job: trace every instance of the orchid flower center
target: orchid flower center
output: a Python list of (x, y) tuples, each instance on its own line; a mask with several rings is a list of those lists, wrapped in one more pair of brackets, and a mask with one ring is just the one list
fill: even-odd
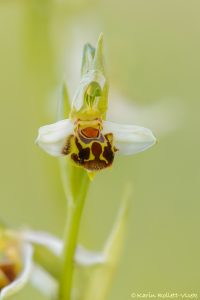
[(64, 148), (63, 149), (63, 154), (67, 155), (70, 154), (71, 158), (75, 164), (81, 166), (90, 171), (97, 171), (108, 167), (112, 165), (114, 159), (114, 155), (117, 150), (116, 149), (113, 144), (113, 133), (103, 134), (103, 129), (102, 120), (99, 118), (87, 121), (78, 119), (74, 121), (74, 135), (71, 135), (67, 140)]

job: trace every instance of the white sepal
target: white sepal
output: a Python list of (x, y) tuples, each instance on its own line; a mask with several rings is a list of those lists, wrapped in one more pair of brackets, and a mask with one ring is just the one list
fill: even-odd
[(23, 230), (20, 235), (22, 239), (26, 241), (31, 243), (40, 245), (45, 247), (51, 251), (54, 255), (59, 256), (60, 256), (63, 248), (63, 242), (58, 238), (48, 233), (39, 231), (27, 230)]
[(58, 282), (47, 272), (41, 267), (39, 265), (35, 264), (34, 264), (32, 272), (30, 279), (31, 284), (37, 289), (44, 295), (45, 295), (50, 299), (56, 299), (58, 292)]
[(141, 152), (154, 145), (156, 141), (156, 140), (153, 134), (149, 129), (142, 127), (134, 125), (127, 125), (114, 123), (106, 121), (104, 121), (103, 124), (103, 131), (105, 134), (108, 133), (112, 133), (114, 137), (114, 144), (118, 151), (117, 153), (125, 155), (129, 155), (136, 154), (136, 153)]
[(70, 119), (65, 119), (52, 124), (43, 126), (44, 127), (39, 128), (38, 136), (36, 140), (36, 144), (49, 154), (53, 156), (63, 156), (62, 151), (65, 144), (67, 138), (72, 134), (73, 134), (73, 125)]
[[(62, 254), (63, 244), (62, 240), (48, 233), (39, 231), (27, 230), (23, 230), (20, 235), (20, 236), (24, 241), (43, 246), (50, 250), (54, 255), (59, 256)], [(103, 263), (105, 262), (105, 256), (103, 253), (99, 252), (91, 251), (80, 245), (78, 245), (76, 249), (75, 256), (74, 258), (76, 263), (80, 265), (86, 266), (90, 266)]]
[(33, 250), (32, 246), (27, 243), (23, 243), (21, 247), (22, 255), (22, 270), (13, 282), (9, 284), (1, 290), (0, 295), (0, 300), (2, 300), (16, 293), (24, 287), (25, 285), (29, 280), (32, 270), (32, 262)]
[(76, 250), (75, 257), (75, 262), (80, 265), (85, 266), (91, 266), (99, 264), (101, 264), (105, 263), (106, 259), (106, 255), (102, 252), (90, 251), (85, 248), (82, 246), (78, 245)]

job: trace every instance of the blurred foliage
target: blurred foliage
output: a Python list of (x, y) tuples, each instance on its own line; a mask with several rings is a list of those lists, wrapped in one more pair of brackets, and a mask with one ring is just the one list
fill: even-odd
[[(129, 299), (132, 292), (199, 292), (199, 260), (200, 242), (198, 229), (200, 225), (199, 216), (199, 192), (200, 178), (198, 169), (200, 144), (199, 139), (199, 105), (200, 91), (199, 86), (200, 54), (200, 4), (198, 0), (189, 1), (183, 0), (139, 0), (117, 2), (113, 1), (65, 1), (59, 0), (43, 1), (1, 0), (0, 5), (0, 63), (1, 69), (0, 76), (1, 116), (0, 120), (1, 148), (1, 186), (0, 190), (1, 208), (1, 219), (17, 227), (29, 226), (36, 229), (47, 230), (60, 236), (63, 232), (66, 205), (60, 177), (58, 161), (42, 152), (33, 144), (38, 130), (41, 125), (55, 121), (57, 100), (61, 81), (65, 69), (67, 73), (67, 82), (71, 83), (74, 77), (69, 62), (73, 65), (74, 71), (79, 73), (81, 65), (76, 64), (81, 59), (78, 54), (70, 61), (73, 53), (81, 53), (84, 42), (94, 43), (100, 32), (104, 32), (105, 37), (107, 69), (111, 86), (116, 88), (123, 94), (132, 98), (136, 103), (144, 106), (150, 103), (157, 103), (166, 97), (180, 99), (180, 111), (184, 109), (184, 120), (181, 127), (164, 136), (159, 136), (159, 144), (150, 150), (133, 157), (117, 158), (112, 169), (103, 172), (97, 176), (92, 184), (84, 214), (79, 240), (93, 249), (100, 249), (112, 223), (123, 192), (123, 185), (130, 180), (134, 190), (126, 245), (109, 300)], [(31, 287), (26, 287), (15, 299), (31, 299), (44, 299)], [(77, 44), (81, 48), (76, 50)]]

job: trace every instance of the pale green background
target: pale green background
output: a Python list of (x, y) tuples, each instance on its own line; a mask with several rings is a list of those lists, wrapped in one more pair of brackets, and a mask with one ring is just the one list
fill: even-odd
[[(131, 300), (131, 293), (160, 292), (188, 292), (200, 293), (200, 263), (199, 259), (200, 247), (199, 227), (200, 203), (199, 191), (200, 183), (199, 167), (200, 141), (199, 113), (200, 107), (200, 1), (172, 0), (75, 1), (37, 0), (22, 1), (0, 0), (0, 129), (1, 145), (0, 168), (1, 173), (0, 204), (1, 212), (0, 217), (12, 226), (28, 225), (35, 229), (47, 230), (61, 237), (63, 229), (65, 216), (65, 200), (60, 180), (57, 160), (45, 154), (34, 145), (38, 127), (55, 120), (56, 94), (65, 69), (70, 73), (67, 58), (70, 53), (74, 39), (83, 41), (83, 31), (85, 27), (84, 38), (94, 43), (101, 30), (105, 36), (107, 68), (111, 84), (139, 105), (146, 105), (155, 103), (166, 97), (179, 99), (179, 110), (184, 110), (184, 117), (180, 126), (164, 135), (158, 134), (159, 143), (149, 151), (133, 157), (117, 158), (111, 171), (105, 171), (98, 175), (91, 187), (81, 226), (80, 239), (85, 245), (94, 249), (100, 248), (108, 233), (114, 219), (126, 182), (131, 181), (133, 188), (132, 205), (129, 218), (127, 238), (122, 257), (109, 298), (109, 300)], [(30, 287), (20, 293), (12, 299), (44, 299)], [(74, 69), (78, 72), (80, 57), (73, 55)]]

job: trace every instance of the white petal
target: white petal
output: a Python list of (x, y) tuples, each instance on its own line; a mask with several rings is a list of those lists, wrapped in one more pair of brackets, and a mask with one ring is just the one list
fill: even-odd
[(73, 125), (70, 119), (65, 119), (67, 120), (62, 120), (55, 123), (54, 124), (46, 125), (40, 128), (38, 134), (38, 138), (37, 136), (36, 142), (41, 148), (49, 154), (53, 156), (62, 156), (62, 150), (64, 146), (67, 137), (71, 134), (73, 134)]
[(45, 295), (50, 299), (56, 299), (56, 298), (58, 291), (58, 282), (47, 272), (41, 267), (38, 265), (34, 264), (33, 269), (30, 280), (33, 286), (38, 289), (41, 293)]
[(104, 128), (103, 129), (104, 134), (109, 133), (113, 133), (115, 146), (119, 151), (118, 152), (119, 154), (128, 155), (135, 154), (139, 152), (143, 151), (155, 144), (156, 140), (150, 129), (134, 125), (127, 125), (114, 123), (106, 121), (104, 121), (103, 124)]
[(10, 284), (1, 290), (0, 295), (0, 300), (4, 299), (21, 290), (28, 281), (30, 277), (32, 270), (32, 259), (33, 251), (32, 246), (27, 243), (24, 243), (22, 246), (22, 254), (23, 264), (23, 268), (21, 272), (17, 278)]
[(75, 256), (75, 260), (77, 264), (85, 266), (90, 266), (98, 264), (101, 264), (105, 262), (106, 260), (106, 256), (104, 253), (100, 252), (90, 251), (79, 245), (76, 250)]
[(58, 238), (48, 233), (44, 232), (28, 230), (23, 230), (20, 235), (22, 239), (28, 242), (38, 244), (44, 246), (50, 250), (54, 255), (59, 256), (60, 256), (63, 248), (63, 242)]
[[(52, 235), (45, 232), (35, 231), (29, 230), (25, 230), (21, 233), (20, 237), (24, 240), (28, 242), (33, 243), (44, 246), (45, 247), (49, 249), (54, 255), (59, 256), (61, 255), (63, 248), (63, 241), (56, 237)], [(104, 263), (105, 261), (105, 255), (102, 253), (88, 250), (79, 244), (76, 249), (75, 256), (75, 262), (80, 265), (87, 266), (89, 266)]]

